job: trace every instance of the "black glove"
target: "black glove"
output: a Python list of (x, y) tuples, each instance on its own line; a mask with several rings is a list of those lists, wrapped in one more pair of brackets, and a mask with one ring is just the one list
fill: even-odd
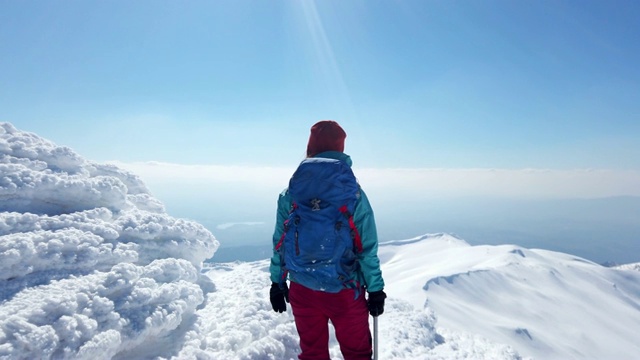
[(375, 317), (383, 314), (384, 310), (384, 306), (386, 295), (383, 290), (372, 292), (370, 292), (367, 302), (368, 308), (370, 314)]
[(287, 308), (285, 301), (289, 302), (288, 294), (289, 290), (285, 281), (284, 286), (282, 289), (278, 283), (272, 282), (270, 293), (270, 300), (272, 307), (274, 311), (280, 313), (285, 312)]

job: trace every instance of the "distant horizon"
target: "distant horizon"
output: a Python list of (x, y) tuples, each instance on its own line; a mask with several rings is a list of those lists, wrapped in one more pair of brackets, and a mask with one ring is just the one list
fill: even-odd
[[(604, 168), (553, 169), (549, 168), (439, 168), (413, 167), (364, 167), (354, 163), (354, 172), (366, 192), (382, 192), (391, 188), (393, 193), (405, 191), (432, 197), (480, 197), (484, 196), (527, 199), (540, 198), (548, 199), (559, 198), (601, 198), (621, 196), (640, 196), (640, 170), (619, 170)], [(183, 181), (192, 186), (202, 186), (215, 184), (232, 187), (233, 183), (237, 183), (236, 188), (251, 186), (254, 192), (256, 185), (272, 191), (281, 191), (287, 186), (289, 178), (299, 162), (292, 163), (288, 166), (200, 164), (168, 163), (158, 161), (136, 162), (108, 161), (104, 163), (115, 165), (132, 172), (143, 179), (152, 187), (164, 188), (178, 181)]]
[[(389, 209), (382, 206), (375, 210), (379, 239), (382, 243), (390, 241), (404, 240), (432, 233), (445, 233), (453, 235), (473, 245), (504, 245), (511, 244), (531, 249), (536, 248), (561, 252), (581, 257), (600, 264), (624, 264), (640, 262), (640, 227), (635, 216), (640, 210), (640, 197), (618, 197), (605, 199), (523, 200), (486, 199), (477, 202), (460, 200), (417, 207), (413, 205), (400, 206), (396, 209)], [(255, 222), (250, 226), (237, 226), (221, 229), (218, 225), (228, 214), (229, 207), (222, 207), (224, 214), (218, 214), (214, 206), (189, 206), (173, 207), (171, 202), (166, 204), (171, 214), (197, 221), (209, 229), (220, 242), (220, 250), (211, 261), (220, 262), (243, 260), (256, 260), (267, 258), (270, 254), (275, 214), (275, 209), (266, 208), (262, 214), (239, 218)]]
[[(559, 170), (545, 169), (380, 169), (360, 168), (354, 165), (354, 170), (374, 209), (380, 240), (400, 240), (436, 232), (455, 234), (471, 244), (514, 244), (529, 248), (536, 247), (573, 254), (601, 264), (613, 262), (620, 264), (640, 261), (640, 225), (635, 214), (640, 212), (640, 171), (620, 171), (596, 169)], [(111, 162), (140, 176), (155, 195), (162, 200), (172, 213), (197, 220), (208, 228), (221, 242), (221, 247), (270, 244), (275, 218), (275, 199), (286, 186), (295, 167), (192, 165), (159, 163), (133, 163)], [(255, 222), (255, 226), (241, 226), (221, 229), (220, 224)], [(245, 254), (254, 259), (256, 254)], [(616, 243), (610, 248), (606, 243)]]

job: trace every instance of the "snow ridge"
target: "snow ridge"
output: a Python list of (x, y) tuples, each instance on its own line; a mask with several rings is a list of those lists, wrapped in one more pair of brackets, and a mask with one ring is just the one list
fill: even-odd
[(442, 234), (403, 246), (381, 246), (379, 250), (387, 293), (409, 300), (413, 306), (433, 309), (438, 318), (438, 326), (455, 331), (467, 331), (474, 334), (481, 334), (494, 343), (507, 344), (523, 356), (539, 359), (595, 358), (636, 359), (640, 354), (640, 349), (634, 333), (627, 330), (640, 325), (640, 274), (636, 271), (607, 268), (576, 256), (544, 250), (528, 249), (512, 245), (488, 246), (471, 246)]
[(631, 270), (640, 271), (640, 263), (634, 263), (630, 264), (620, 265), (616, 267), (617, 269), (626, 270)]

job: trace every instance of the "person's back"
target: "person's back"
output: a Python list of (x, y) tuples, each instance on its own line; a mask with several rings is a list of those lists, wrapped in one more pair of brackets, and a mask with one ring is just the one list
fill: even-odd
[[(351, 161), (349, 156), (343, 153), (346, 134), (335, 121), (321, 121), (312, 126), (307, 151), (307, 159), (303, 162), (290, 181), (289, 188), (279, 195), (276, 227), (273, 236), (274, 252), (270, 267), (272, 284), (270, 294), (273, 310), (280, 313), (286, 310), (286, 301), (290, 301), (300, 339), (301, 352), (299, 359), (329, 359), (328, 344), (328, 320), (334, 325), (336, 336), (345, 359), (371, 359), (371, 336), (368, 323), (368, 312), (375, 317), (383, 313), (385, 294), (377, 251), (378, 242), (373, 212), (365, 194), (357, 183), (350, 169)], [(329, 248), (330, 255), (319, 255), (318, 251)], [(288, 274), (291, 285), (290, 290), (286, 282)], [(369, 293), (369, 300), (365, 299), (364, 292)], [(342, 280), (335, 282), (336, 276)]]

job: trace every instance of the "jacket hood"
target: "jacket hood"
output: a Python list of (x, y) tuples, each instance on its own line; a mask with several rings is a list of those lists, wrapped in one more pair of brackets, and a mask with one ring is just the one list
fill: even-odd
[(326, 158), (338, 160), (343, 161), (352, 168), (352, 161), (350, 156), (342, 152), (332, 151), (325, 151), (327, 152), (322, 152), (312, 157), (317, 158)]

